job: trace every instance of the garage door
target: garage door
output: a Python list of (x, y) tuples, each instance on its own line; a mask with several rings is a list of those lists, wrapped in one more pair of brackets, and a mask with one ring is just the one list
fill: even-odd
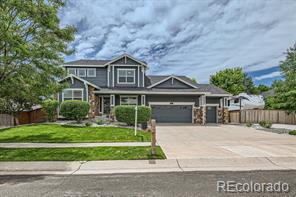
[(206, 117), (206, 122), (209, 123), (217, 123), (217, 107), (213, 106), (207, 106)]
[(152, 110), (152, 118), (157, 120), (156, 121), (156, 122), (163, 123), (192, 123), (192, 106), (190, 105), (153, 105), (151, 106)]

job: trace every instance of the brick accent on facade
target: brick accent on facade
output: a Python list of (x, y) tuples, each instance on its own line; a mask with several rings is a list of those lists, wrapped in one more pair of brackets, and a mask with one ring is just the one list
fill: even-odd
[(218, 111), (218, 123), (226, 124), (229, 123), (229, 113), (228, 108), (219, 108)]
[(223, 122), (224, 124), (228, 124), (230, 121), (229, 122), (230, 115), (229, 117), (229, 112), (228, 108), (223, 108)]
[(199, 108), (194, 108), (194, 123), (197, 124), (204, 125), (205, 123), (205, 116), (206, 118), (205, 113), (205, 107), (197, 107)]
[(90, 106), (89, 115), (90, 118), (94, 118), (95, 117), (96, 103), (96, 97), (94, 92), (95, 88), (91, 86), (89, 86), (88, 89), (88, 97), (90, 98), (88, 98)]

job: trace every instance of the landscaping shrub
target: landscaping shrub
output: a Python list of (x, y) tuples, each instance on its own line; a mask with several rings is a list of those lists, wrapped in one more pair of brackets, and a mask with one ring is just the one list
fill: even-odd
[(296, 135), (296, 130), (292, 130), (294, 131), (289, 131), (289, 134), (292, 135)]
[(87, 122), (86, 121), (85, 126), (88, 127), (92, 126), (92, 123), (91, 122)]
[(56, 100), (49, 99), (44, 101), (43, 101), (42, 105), (42, 109), (47, 115), (49, 123), (50, 122), (54, 122), (56, 119), (57, 113), (57, 109), (59, 105), (59, 102)]
[(271, 128), (272, 124), (272, 122), (270, 121), (261, 121), (260, 120), (259, 125), (265, 128)]
[(104, 120), (103, 119), (99, 119), (95, 122), (99, 125), (103, 125), (104, 124)]
[(246, 125), (248, 127), (252, 127), (253, 123), (249, 122), (247, 122)]
[(77, 121), (77, 123), (80, 123), (87, 115), (90, 107), (88, 103), (84, 101), (73, 100), (70, 100), (62, 102), (60, 112), (61, 115), (68, 119)]
[[(135, 106), (132, 106), (122, 105), (120, 106), (116, 106), (115, 109), (115, 114), (117, 121), (126, 123), (128, 125), (134, 125), (135, 119)], [(151, 109), (150, 107), (142, 106), (138, 106), (137, 121), (139, 123), (145, 123), (150, 120), (151, 114)]]

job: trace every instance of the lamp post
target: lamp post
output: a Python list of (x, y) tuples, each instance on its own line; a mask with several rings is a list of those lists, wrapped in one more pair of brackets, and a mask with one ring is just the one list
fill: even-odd
[(134, 129), (135, 137), (137, 134), (137, 112), (138, 110), (136, 105), (135, 107), (135, 125)]

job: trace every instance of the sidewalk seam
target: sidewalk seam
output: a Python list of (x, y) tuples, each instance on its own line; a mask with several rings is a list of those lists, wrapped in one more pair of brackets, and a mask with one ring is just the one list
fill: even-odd
[(177, 164), (181, 171), (184, 172), (183, 168), (180, 166), (178, 159), (176, 159)]
[(73, 174), (80, 170), (82, 165), (88, 162), (89, 161), (84, 161), (80, 162), (80, 164), (77, 169), (70, 174), (70, 175), (74, 175)]
[(271, 160), (269, 159), (271, 158), (265, 157), (264, 156), (265, 159), (275, 166), (289, 170), (293, 170), (291, 168), (287, 168), (279, 165), (275, 163)]

